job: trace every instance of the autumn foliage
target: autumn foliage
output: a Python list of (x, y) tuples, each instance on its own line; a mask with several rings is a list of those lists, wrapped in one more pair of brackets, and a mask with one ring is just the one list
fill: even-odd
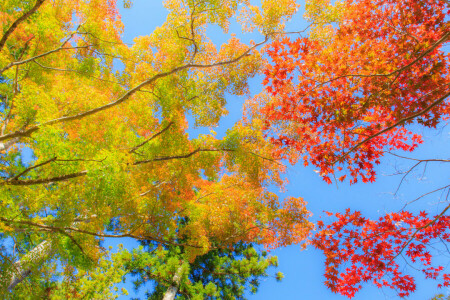
[(427, 278), (440, 280), (439, 287), (450, 287), (450, 274), (442, 274), (444, 267), (433, 264), (433, 252), (432, 245), (439, 241), (450, 242), (450, 217), (444, 214), (446, 210), (439, 215), (431, 218), (423, 211), (418, 216), (406, 211), (388, 214), (376, 220), (372, 220), (362, 217), (361, 213), (348, 210), (343, 214), (335, 213), (337, 220), (328, 226), (319, 220), (318, 227), (319, 233), (313, 238), (313, 245), (324, 252), (326, 256), (326, 284), (333, 292), (338, 292), (351, 298), (361, 289), (364, 282), (372, 282), (379, 287), (385, 286), (397, 290), (400, 297), (408, 296), (416, 287), (414, 278), (406, 273), (395, 259), (401, 257), (412, 264), (416, 263)]
[[(178, 282), (179, 292), (189, 291), (188, 298), (197, 291), (218, 297), (234, 282), (239, 283), (234, 295), (242, 295), (248, 279), (255, 290), (260, 276), (267, 276), (265, 269), (277, 264), (256, 246), (269, 249), (305, 243), (313, 227), (305, 201), (299, 197), (280, 198), (271, 187), (285, 188), (283, 159), (314, 165), (325, 181), (373, 182), (376, 177), (375, 168), (386, 151), (399, 150), (412, 151), (424, 141), (415, 128), (434, 128), (449, 116), (449, 55), (443, 50), (450, 37), (448, 0), (348, 0), (340, 1), (314, 0), (306, 2), (306, 17), (311, 23), (306, 37), (294, 38), (285, 31), (285, 23), (295, 15), (300, 4), (293, 0), (263, 0), (258, 6), (249, 0), (164, 0), (168, 19), (153, 31), (126, 44), (122, 39), (124, 29), (115, 0), (5, 0), (0, 3), (0, 224), (2, 243), (0, 247), (0, 294), (12, 292), (25, 297), (57, 298), (113, 296), (112, 286), (125, 275), (124, 260), (146, 281), (158, 282), (160, 296), (172, 285), (179, 269), (184, 272), (184, 283)], [(338, 220), (329, 225), (320, 223), (312, 244), (326, 253), (328, 287), (351, 298), (365, 281), (398, 289), (403, 296), (415, 290), (413, 278), (401, 271), (398, 256), (420, 264), (425, 275), (448, 287), (450, 280), (441, 267), (434, 265), (429, 245), (437, 239), (449, 242), (447, 207), (437, 217), (406, 212), (388, 214), (374, 222), (353, 211), (334, 215)], [(265, 91), (248, 104), (248, 115), (220, 134), (212, 131), (227, 114), (228, 95), (250, 97), (249, 79), (263, 73)], [(110, 256), (99, 243), (108, 238), (126, 238), (147, 242), (155, 252), (134, 251)], [(211, 272), (232, 272), (231, 283), (220, 273), (209, 285), (203, 276), (188, 276), (190, 266), (199, 269), (207, 263)], [(244, 42), (230, 29), (236, 19), (243, 33), (258, 31), (260, 40)], [(210, 29), (223, 31), (223, 40), (217, 45)], [(210, 128), (209, 133), (192, 135), (192, 127)], [(36, 288), (32, 292), (20, 282), (25, 281)], [(130, 8), (133, 2), (126, 0), (123, 5)], [(251, 261), (252, 269), (242, 270)]]
[[(115, 0), (39, 0), (33, 1), (8, 0), (0, 2), (0, 224), (3, 239), (12, 242), (0, 250), (2, 275), (0, 293), (10, 289), (26, 298), (29, 291), (18, 283), (24, 278), (35, 286), (51, 285), (62, 293), (63, 284), (56, 288), (55, 278), (62, 274), (54, 268), (57, 261), (64, 267), (66, 278), (82, 270), (88, 270), (106, 254), (98, 241), (108, 238), (131, 238), (184, 249), (182, 259), (189, 263), (215, 249), (233, 249), (234, 245), (255, 243), (270, 248), (303, 242), (312, 227), (302, 198), (289, 198), (285, 202), (267, 188), (272, 184), (283, 188), (285, 166), (271, 156), (274, 146), (266, 141), (259, 122), (239, 122), (219, 138), (212, 130), (226, 114), (227, 95), (249, 95), (248, 80), (261, 70), (261, 45), (269, 41), (271, 32), (282, 31), (285, 23), (296, 11), (298, 5), (293, 1), (264, 1), (264, 5), (253, 6), (246, 0), (168, 0), (163, 3), (167, 11), (167, 20), (152, 32), (136, 38), (130, 45), (122, 41), (123, 27)], [(245, 43), (234, 35), (227, 35), (232, 18), (239, 18), (244, 31), (260, 31), (260, 40)], [(219, 45), (213, 43), (207, 29), (212, 26), (222, 29), (225, 38)], [(190, 138), (188, 129), (197, 126), (212, 128), (209, 133)], [(37, 257), (18, 265), (34, 249), (41, 249)], [(37, 288), (31, 297), (40, 297)], [(40, 289), (48, 296), (48, 290)]]
[[(375, 181), (374, 164), (378, 164), (383, 152), (397, 149), (412, 151), (422, 142), (420, 135), (413, 132), (407, 125), (416, 124), (433, 128), (444, 118), (448, 116), (449, 110), (447, 98), (449, 94), (449, 56), (441, 48), (449, 40), (448, 3), (439, 0), (419, 1), (358, 0), (342, 2), (335, 17), (333, 25), (315, 25), (314, 37), (293, 39), (287, 38), (273, 42), (267, 52), (271, 60), (264, 70), (266, 89), (271, 97), (270, 103), (264, 103), (261, 111), (265, 115), (266, 129), (274, 144), (300, 151), (305, 166), (310, 163), (319, 168), (324, 180), (330, 183), (336, 172), (341, 173), (338, 180), (343, 181), (348, 174), (352, 184), (360, 178), (364, 182)], [(321, 22), (318, 11), (330, 10), (326, 1), (318, 1), (318, 5), (310, 14), (313, 21)]]
[[(269, 61), (264, 70), (266, 91), (254, 99), (254, 105), (263, 116), (265, 133), (278, 148), (276, 153), (279, 157), (314, 165), (326, 182), (343, 181), (349, 175), (350, 183), (375, 181), (375, 166), (386, 152), (395, 150), (412, 151), (424, 141), (416, 129), (421, 127), (434, 128), (448, 118), (450, 110), (449, 102), (450, 56), (444, 49), (449, 40), (449, 1), (431, 0), (424, 1), (408, 0), (348, 0), (344, 1), (311, 1), (307, 3), (306, 15), (312, 23), (307, 37), (295, 38), (285, 37), (272, 43), (267, 49)], [(434, 241), (449, 242), (449, 218), (445, 215), (448, 205), (439, 215), (429, 218), (425, 212), (416, 215), (406, 211), (388, 214), (375, 221), (362, 217), (360, 213), (347, 210), (345, 214), (333, 214), (337, 219), (326, 225), (321, 220), (312, 243), (326, 255), (326, 284), (333, 291), (352, 298), (365, 282), (372, 282), (379, 287), (386, 286), (398, 291), (399, 296), (406, 296), (415, 290), (414, 278), (403, 272), (401, 258), (413, 263), (417, 262), (426, 277), (440, 280), (439, 286), (449, 286), (449, 274), (442, 274), (443, 268), (432, 263)]]

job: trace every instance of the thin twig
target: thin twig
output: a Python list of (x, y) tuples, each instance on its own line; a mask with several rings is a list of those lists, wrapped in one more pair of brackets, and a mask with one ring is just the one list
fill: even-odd
[(14, 181), (16, 180), (27, 173), (32, 170), (50, 163), (56, 160), (57, 158), (58, 157), (54, 157), (50, 159), (39, 164), (35, 165), (31, 167), (26, 168), (24, 171), (13, 177), (8, 181)]
[(135, 152), (135, 151), (149, 142), (163, 133), (169, 129), (172, 124), (173, 126), (173, 121), (171, 121), (167, 126), (160, 131), (156, 133), (146, 140), (138, 145), (134, 147), (128, 152), (133, 153)]
[(405, 204), (401, 210), (403, 210), (405, 209), (407, 205), (411, 204), (428, 195), (436, 192), (441, 190), (445, 190), (445, 189), (450, 187), (450, 184), (445, 186), (434, 190), (424, 194), (413, 200)]

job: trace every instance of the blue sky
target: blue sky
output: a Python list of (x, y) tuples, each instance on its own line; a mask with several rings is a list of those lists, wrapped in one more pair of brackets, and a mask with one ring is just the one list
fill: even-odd
[[(425, 193), (448, 183), (449, 173), (442, 164), (429, 164), (424, 174), (420, 168), (408, 176), (395, 196), (394, 193), (398, 186), (402, 176), (390, 176), (400, 170), (406, 170), (413, 164), (409, 161), (387, 156), (383, 160), (378, 172), (378, 180), (373, 184), (358, 184), (351, 186), (343, 182), (339, 186), (326, 184), (310, 166), (306, 168), (301, 165), (289, 167), (286, 175), (290, 182), (281, 197), (292, 196), (302, 196), (308, 203), (308, 208), (313, 214), (313, 221), (323, 215), (323, 210), (341, 212), (349, 207), (354, 210), (360, 210), (366, 217), (377, 218), (388, 212), (400, 210), (405, 202), (412, 200)], [(299, 247), (287, 247), (270, 252), (279, 257), (279, 270), (286, 276), (281, 283), (272, 278), (264, 279), (257, 295), (249, 295), (248, 298), (253, 300), (274, 299), (348, 299), (344, 297), (333, 294), (323, 285), (324, 257), (319, 251), (310, 248), (301, 252)], [(135, 0), (132, 9), (121, 9), (122, 19), (125, 25), (124, 40), (129, 43), (137, 36), (149, 34), (164, 22), (167, 13), (161, 2), (154, 0)], [(437, 130), (418, 130), (424, 134), (425, 143), (416, 152), (403, 155), (417, 158), (448, 158), (450, 146), (450, 131), (447, 126)], [(408, 272), (417, 277), (417, 292), (407, 299), (429, 299), (439, 292), (450, 295), (450, 290), (437, 290), (435, 280), (425, 280), (420, 273), (408, 268)], [(215, 130), (220, 136), (241, 117), (244, 98), (228, 97), (227, 107), (230, 113)], [(414, 211), (426, 210), (433, 214), (440, 212), (445, 204), (439, 202), (440, 192), (420, 200), (409, 208)], [(362, 291), (356, 295), (355, 299), (399, 299), (390, 289), (378, 289), (368, 284)], [(301, 18), (304, 2), (298, 15), (288, 24), (288, 30), (296, 31), (305, 28), (307, 24)], [(245, 42), (252, 38), (256, 41), (263, 40), (259, 35), (239, 34), (240, 26), (232, 25), (229, 33), (236, 32)], [(254, 95), (261, 90), (261, 78), (256, 78), (251, 81), (251, 91)], [(137, 244), (127, 240), (108, 241), (109, 244), (115, 245), (121, 243), (130, 248)], [(223, 40), (223, 36), (213, 28), (210, 33), (214, 33), (214, 42), (219, 43)], [(135, 294), (130, 284), (125, 284), (131, 295), (120, 299), (139, 296), (144, 299), (142, 294)], [(189, 133), (194, 137), (200, 132), (209, 132), (209, 129), (193, 128)], [(440, 257), (440, 261), (445, 267), (450, 261), (449, 257)]]

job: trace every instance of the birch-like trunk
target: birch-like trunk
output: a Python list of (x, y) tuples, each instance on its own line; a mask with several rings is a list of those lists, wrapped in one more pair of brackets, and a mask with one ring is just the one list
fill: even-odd
[[(44, 240), (25, 255), (19, 260), (14, 263), (10, 272), (4, 280), (9, 281), (7, 291), (11, 291), (28, 276), (30, 275), (33, 269), (37, 267), (45, 261), (50, 257), (53, 251), (53, 242), (50, 240)], [(90, 219), (98, 217), (96, 215), (91, 215), (90, 218), (82, 217), (76, 219), (72, 226), (76, 227), (80, 222), (89, 222)], [(4, 279), (4, 274), (0, 278)]]
[(10, 277), (9, 284), (7, 290), (12, 290), (28, 276), (32, 271), (35, 268), (48, 258), (52, 252), (52, 241), (45, 240), (39, 244), (30, 251), (19, 260), (14, 263), (8, 277)]
[(172, 284), (168, 289), (165, 294), (163, 300), (174, 300), (179, 288), (181, 281), (183, 266), (181, 265), (177, 270), (172, 280)]

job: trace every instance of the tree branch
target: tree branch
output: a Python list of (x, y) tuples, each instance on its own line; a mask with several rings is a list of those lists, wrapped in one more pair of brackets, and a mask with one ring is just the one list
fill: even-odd
[(172, 124), (173, 126), (173, 122), (171, 120), (167, 126), (160, 131), (153, 135), (149, 138), (143, 142), (138, 145), (134, 147), (128, 152), (133, 153), (137, 150), (137, 149), (143, 146), (155, 138), (163, 133), (169, 129)]
[(128, 237), (134, 238), (140, 240), (151, 240), (161, 244), (167, 245), (188, 247), (197, 248), (204, 248), (201, 246), (174, 242), (165, 240), (150, 236), (139, 235), (135, 235), (130, 233), (120, 234), (114, 234), (98, 233), (76, 228), (72, 226), (70, 227), (58, 227), (49, 225), (41, 224), (35, 222), (23, 220), (13, 220), (2, 217), (0, 217), (0, 221), (1, 221), (7, 224), (15, 224), (26, 225), (35, 227), (43, 229), (49, 231), (55, 231), (59, 232), (64, 231), (70, 231), (77, 232), (93, 236), (98, 237), (119, 238)]
[(263, 41), (249, 48), (240, 55), (232, 59), (204, 65), (200, 64), (191, 64), (191, 63), (174, 68), (171, 70), (157, 74), (135, 86), (129, 90), (116, 100), (105, 105), (94, 108), (87, 111), (70, 116), (62, 117), (38, 124), (35, 125), (28, 129), (19, 130), (12, 133), (0, 136), (0, 141), (1, 141), (17, 137), (24, 137), (29, 136), (34, 132), (40, 129), (41, 127), (81, 119), (116, 106), (127, 100), (142, 88), (160, 79), (171, 75), (183, 70), (194, 68), (199, 69), (210, 68), (232, 64), (249, 55), (251, 51), (268, 41), (267, 35)]
[(27, 168), (22, 172), (8, 180), (9, 181), (14, 181), (16, 180), (30, 171), (37, 168), (41, 166), (43, 166), (52, 162), (56, 160), (57, 158), (58, 157), (54, 157), (50, 159), (39, 164)]
[(404, 250), (408, 245), (415, 237), (419, 231), (424, 229), (432, 225), (440, 219), (450, 207), (450, 205), (448, 205), (444, 210), (431, 221), (425, 225), (418, 228), (416, 230), (412, 235), (408, 241), (406, 242), (405, 243), (397, 254), (397, 255), (393, 257), (387, 265), (390, 265)]
[(354, 146), (349, 150), (347, 151), (336, 160), (332, 163), (334, 165), (336, 162), (341, 161), (352, 152), (367, 142), (380, 135), (391, 130), (400, 125), (402, 125), (407, 122), (426, 113), (436, 106), (440, 104), (445, 101), (448, 96), (450, 96), (450, 92), (448, 92), (445, 94), (440, 98), (435, 101), (427, 107), (424, 109), (416, 113), (404, 118), (399, 120), (399, 121), (392, 125), (368, 137)]
[[(35, 61), (35, 60), (59, 51), (63, 50), (84, 49), (88, 48), (91, 46), (89, 45), (84, 46), (68, 47), (63, 47), (63, 45), (68, 41), (65, 41), (61, 46), (57, 48), (41, 54), (35, 56), (21, 61), (12, 62), (10, 63), (2, 69), (0, 70), (0, 74), (12, 67), (28, 63), (29, 62)], [(57, 70), (62, 71), (62, 69), (54, 69)], [(39, 66), (43, 67), (42, 65)]]
[(5, 185), (12, 185), (25, 186), (32, 185), (49, 183), (56, 182), (65, 181), (69, 179), (75, 178), (87, 175), (87, 171), (80, 171), (82, 172), (73, 173), (55, 177), (49, 178), (45, 178), (26, 180), (8, 180), (1, 183), (0, 182), (0, 186)]
[(27, 12), (20, 17), (14, 22), (13, 23), (5, 33), (0, 41), (0, 51), (1, 51), (10, 35), (12, 34), (19, 24), (23, 22), (38, 10), (41, 5), (46, 1), (44, 0), (37, 0), (34, 6)]

